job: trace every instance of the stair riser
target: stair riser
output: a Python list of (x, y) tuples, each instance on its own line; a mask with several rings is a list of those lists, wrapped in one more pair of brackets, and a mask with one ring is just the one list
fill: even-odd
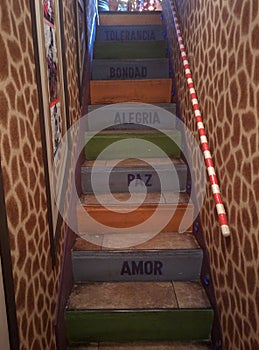
[[(139, 133), (130, 134), (128, 133), (122, 134), (116, 133), (108, 135), (99, 133), (92, 137), (88, 133), (86, 139), (85, 153), (88, 160), (95, 160), (101, 152), (114, 143), (112, 150), (112, 152), (106, 152), (105, 159), (116, 159), (139, 158), (148, 158), (152, 157), (155, 158), (164, 156), (161, 150), (169, 157), (174, 158), (180, 158), (180, 148), (176, 145), (181, 144), (181, 134), (177, 131), (171, 131), (172, 138), (156, 133), (149, 133), (145, 134)], [(132, 139), (143, 140), (140, 148), (140, 143), (134, 143)], [(159, 148), (155, 148), (151, 149), (152, 143)], [(125, 140), (125, 143), (118, 142)], [(129, 141), (131, 144), (129, 150)], [(128, 138), (128, 142), (126, 142)]]
[(106, 80), (98, 80), (90, 81), (90, 94), (91, 104), (106, 104), (126, 102), (158, 103), (171, 103), (172, 79), (145, 79), (143, 80), (116, 80), (112, 81)]
[(168, 252), (164, 251), (154, 252), (156, 251), (146, 252), (142, 251), (134, 252), (127, 251), (123, 253), (113, 252), (108, 253), (98, 252), (93, 253), (87, 252), (73, 252), (73, 270), (75, 282), (78, 283), (104, 281), (112, 281), (116, 282), (135, 281), (191, 281), (198, 280), (202, 261), (202, 251), (198, 249), (194, 250), (179, 250)]
[(108, 311), (66, 311), (66, 324), (68, 340), (70, 344), (75, 343), (109, 341), (127, 342), (138, 341), (181, 341), (204, 340), (210, 339), (210, 334), (213, 317), (213, 310), (204, 310), (196, 309), (194, 310), (168, 310), (146, 311), (120, 311), (116, 312)]
[[(168, 191), (186, 191), (187, 167), (185, 164), (176, 164), (176, 170), (177, 174), (173, 173), (171, 169), (163, 169), (159, 166), (160, 173), (160, 177), (152, 167), (144, 167), (136, 169), (133, 167), (127, 169), (118, 167), (110, 173), (107, 172), (106, 168), (100, 168), (98, 172), (95, 172), (94, 176), (95, 184), (97, 184), (96, 190), (100, 193), (105, 193), (104, 180), (105, 179), (109, 178), (110, 192), (128, 192), (130, 183), (132, 190), (139, 190), (146, 188), (147, 192), (159, 192), (161, 189), (160, 178), (163, 182), (163, 190)], [(82, 167), (81, 176), (82, 190), (84, 194), (91, 193), (93, 192), (91, 177), (91, 168), (87, 167)]]
[(119, 12), (115, 12), (117, 13), (101, 13), (100, 16), (100, 24), (103, 25), (113, 25), (111, 26), (118, 25), (161, 25), (161, 14), (160, 12), (148, 13), (138, 13), (140, 12), (136, 13), (131, 12), (127, 13)]
[(159, 41), (139, 41), (117, 42), (95, 42), (94, 51), (94, 59), (134, 59), (157, 58), (167, 58), (167, 42), (163, 40)]
[(168, 59), (162, 59), (154, 60), (156, 59), (140, 60), (122, 60), (118, 61), (107, 59), (109, 60), (101, 59), (102, 60), (96, 59), (93, 61), (92, 78), (94, 80), (119, 80), (150, 79), (169, 78), (169, 63)]
[[(94, 220), (90, 220), (87, 215), (86, 215), (80, 211), (78, 206), (77, 211), (78, 227), (79, 233), (85, 233), (100, 234), (100, 228), (96, 226), (96, 222), (106, 226), (107, 233), (113, 233), (115, 228), (120, 228), (123, 232), (123, 228), (131, 228), (135, 232), (134, 227), (146, 221), (154, 214), (157, 205), (143, 205), (135, 211), (128, 213), (122, 212), (120, 213), (111, 211), (103, 207), (87, 205), (83, 207)], [(160, 209), (159, 216), (159, 221), (157, 218), (156, 223), (157, 227), (161, 228), (158, 232), (178, 232), (182, 223), (184, 215), (186, 215), (185, 219), (188, 226), (190, 222), (190, 227), (185, 230), (187, 232), (192, 232), (193, 207), (189, 206), (186, 210), (186, 205), (180, 205), (172, 204)], [(148, 229), (144, 227), (140, 233), (145, 233)], [(170, 218), (169, 222), (165, 224), (168, 220)]]
[(131, 26), (122, 25), (120, 26), (99, 26), (97, 29), (96, 41), (126, 41), (141, 40), (145, 41), (154, 40), (165, 40), (165, 29), (160, 25), (143, 25)]
[[(136, 105), (131, 106), (125, 104), (117, 105), (109, 105), (97, 112), (97, 109), (104, 107), (104, 105), (88, 105), (88, 113), (95, 112), (87, 120), (87, 130), (91, 131), (96, 130), (101, 130), (104, 126), (103, 120), (109, 120), (111, 124), (115, 124), (108, 129), (119, 130), (141, 130), (146, 129), (149, 127), (162, 130), (171, 130), (176, 128), (176, 105), (168, 103), (169, 104), (147, 105)], [(92, 118), (94, 114), (97, 117)]]

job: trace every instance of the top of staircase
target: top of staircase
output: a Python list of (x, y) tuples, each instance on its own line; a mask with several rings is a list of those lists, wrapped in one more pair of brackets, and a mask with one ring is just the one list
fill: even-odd
[(154, 25), (158, 25), (162, 23), (161, 18), (161, 11), (147, 12), (122, 12), (118, 11), (114, 12), (110, 11), (104, 13), (104, 12), (99, 15), (101, 25)]

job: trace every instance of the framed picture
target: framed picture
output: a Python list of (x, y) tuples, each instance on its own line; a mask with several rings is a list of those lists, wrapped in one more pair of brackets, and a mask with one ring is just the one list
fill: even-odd
[(33, 27), (35, 60), (38, 89), (41, 131), (47, 194), (51, 250), (53, 265), (55, 264), (57, 247), (60, 235), (62, 220), (62, 209), (67, 183), (67, 175), (69, 140), (66, 140), (69, 123), (67, 91), (64, 86), (67, 86), (66, 75), (66, 65), (63, 46), (64, 42), (62, 0), (31, 0), (32, 22)]
[(80, 99), (80, 103), (82, 100), (82, 87), (84, 71), (84, 65), (86, 56), (87, 46), (87, 38), (86, 15), (86, 7), (85, 0), (75, 0), (75, 9), (76, 27), (76, 31), (77, 53), (77, 59), (79, 83)]

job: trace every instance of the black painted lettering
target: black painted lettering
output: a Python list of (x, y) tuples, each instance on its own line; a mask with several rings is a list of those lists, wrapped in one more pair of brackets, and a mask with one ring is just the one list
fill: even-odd
[(148, 120), (148, 112), (143, 112), (143, 123), (149, 124), (147, 123), (149, 123)]
[(135, 119), (136, 117), (136, 123), (141, 123), (142, 119), (141, 116), (141, 112), (136, 112)]
[(162, 273), (163, 263), (160, 261), (154, 261), (154, 275), (162, 275)]
[(119, 112), (116, 112), (115, 119), (114, 120), (114, 124), (121, 124), (121, 118)]
[(144, 270), (146, 275), (151, 275), (153, 272), (153, 262), (151, 261), (146, 261), (144, 264)]
[(115, 32), (111, 31), (110, 32), (110, 40), (115, 40)]
[(137, 174), (136, 177), (135, 186), (138, 186), (140, 184), (142, 186), (144, 186), (144, 183), (142, 179), (140, 174)]
[(128, 77), (128, 72), (127, 67), (123, 67), (122, 70), (122, 74), (121, 74), (123, 79), (127, 79)]
[(129, 115), (129, 123), (134, 123), (135, 115), (134, 116), (135, 113), (134, 112), (130, 112)]
[(132, 275), (143, 275), (143, 261), (135, 262), (137, 261), (132, 261)]
[(145, 183), (146, 187), (151, 187), (152, 185), (151, 181), (152, 177), (152, 174), (145, 174), (146, 179)]
[(129, 186), (131, 182), (135, 179), (135, 175), (133, 174), (128, 174), (128, 186)]
[(105, 40), (109, 40), (109, 32), (108, 31), (104, 31), (105, 36)]
[(124, 261), (122, 266), (121, 273), (119, 274), (123, 275), (126, 274), (131, 275), (131, 270), (129, 265), (127, 261)]
[(129, 77), (130, 79), (134, 78), (134, 69), (131, 67), (129, 67), (128, 70)]
[(153, 31), (151, 31), (149, 38), (149, 40), (155, 40), (155, 32)]
[(115, 76), (115, 68), (114, 67), (110, 67), (110, 78), (114, 78)]
[(141, 40), (148, 40), (148, 32), (147, 31), (143, 31), (143, 39)]
[(154, 113), (153, 123), (156, 124), (154, 123), (159, 123), (160, 125), (160, 120), (159, 116), (157, 112)]
[(141, 75), (143, 78), (147, 76), (147, 67), (141, 67)]

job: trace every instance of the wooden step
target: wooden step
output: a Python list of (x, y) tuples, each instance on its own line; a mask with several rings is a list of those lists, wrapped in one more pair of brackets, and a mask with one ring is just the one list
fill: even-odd
[(172, 79), (164, 79), (156, 79), (134, 80), (124, 80), (120, 81), (116, 80), (112, 81), (106, 80), (94, 80), (90, 81), (90, 94), (91, 104), (106, 104), (126, 102), (158, 103), (171, 103), (172, 83)]
[(96, 41), (94, 45), (94, 59), (134, 59), (157, 58), (165, 58), (168, 56), (167, 49), (167, 41), (163, 40), (158, 40), (154, 41), (118, 41), (113, 42), (109, 41)]
[[(80, 234), (89, 233), (97, 234), (102, 233), (113, 233), (117, 231), (129, 230), (133, 234), (138, 230), (137, 234), (147, 232), (146, 225), (142, 228), (136, 228), (136, 226), (141, 224), (148, 220), (154, 214), (159, 202), (161, 203), (159, 210), (159, 216), (156, 216), (156, 220), (153, 224), (152, 228), (150, 228), (150, 232), (157, 229), (160, 232), (179, 232), (181, 224), (187, 227), (186, 232), (192, 232), (192, 226), (194, 209), (192, 204), (188, 204), (189, 200), (189, 196), (185, 193), (178, 193), (166, 192), (161, 194), (159, 193), (147, 193), (143, 203), (143, 193), (135, 193), (134, 198), (131, 198), (131, 203), (127, 202), (130, 198), (129, 193), (114, 193), (113, 195), (117, 202), (112, 204), (110, 196), (103, 194), (98, 194), (98, 201), (93, 194), (81, 195), (80, 202), (77, 207), (77, 216), (78, 230)], [(101, 233), (98, 223), (103, 224)], [(89, 216), (94, 219), (90, 220)]]
[[(103, 179), (107, 177), (109, 178), (109, 187), (111, 192), (128, 192), (130, 184), (133, 191), (145, 187), (148, 192), (159, 192), (161, 189), (161, 185), (160, 181), (163, 181), (163, 191), (186, 191), (187, 171), (187, 166), (181, 159), (175, 159), (159, 158), (157, 159), (145, 159), (141, 160), (137, 159), (129, 159), (122, 161), (116, 160), (98, 161), (85, 161), (81, 168), (81, 184), (83, 193), (85, 194), (93, 192), (91, 176), (93, 167), (94, 165), (94, 177), (98, 187), (97, 189), (98, 193), (105, 193), (105, 189)], [(159, 173), (153, 168), (151, 164), (155, 164)]]
[(131, 282), (113, 283), (102, 282), (98, 283), (91, 283), (75, 286), (69, 300), (65, 316), (68, 341), (74, 343), (109, 341), (129, 342), (136, 341), (178, 341), (209, 340), (213, 319), (213, 312), (202, 286), (197, 282)]
[(166, 341), (160, 342), (155, 341), (153, 342), (134, 342), (126, 343), (104, 342), (96, 343), (80, 344), (80, 346), (75, 345), (71, 345), (67, 350), (212, 350), (212, 345), (210, 341), (205, 341), (199, 342), (195, 341), (189, 342), (164, 342)]
[(126, 41), (141, 40), (145, 41), (154, 40), (165, 40), (165, 30), (164, 26), (160, 25), (112, 25), (114, 26), (106, 25), (101, 25), (97, 27), (96, 40), (99, 41)]
[(122, 104), (99, 105), (88, 105), (88, 113), (91, 113), (87, 119), (87, 130), (91, 131), (96, 130), (101, 130), (104, 128), (103, 121), (109, 121), (109, 125), (114, 124), (108, 128), (115, 130), (125, 129), (132, 130), (137, 130), (146, 129), (150, 127), (162, 130), (170, 130), (176, 128), (176, 104), (172, 103), (156, 104), (157, 105), (140, 103), (120, 103)]
[(161, 13), (160, 11), (150, 12), (123, 12), (117, 11), (119, 12), (110, 12), (100, 13), (99, 15), (100, 21), (100, 25), (113, 25), (111, 26), (120, 25), (159, 25), (162, 23), (161, 18)]
[[(167, 281), (185, 281), (189, 280), (193, 281), (199, 279), (200, 272), (203, 254), (193, 234), (186, 233), (182, 234), (169, 232), (170, 233), (161, 233), (150, 239), (147, 234), (143, 234), (143, 243), (128, 247), (132, 242), (132, 235), (122, 234), (91, 235), (84, 235), (83, 238), (78, 238), (76, 242), (72, 253), (73, 271), (74, 279), (76, 283), (80, 283), (98, 281)], [(124, 249), (120, 248), (125, 245)]]
[(154, 59), (125, 59), (121, 60), (101, 59), (94, 59), (92, 69), (92, 80), (125, 80), (146, 79), (150, 79), (169, 78), (169, 62), (168, 58)]
[[(87, 160), (95, 160), (105, 149), (113, 144), (112, 151), (107, 152), (102, 155), (102, 160), (107, 159), (122, 159), (122, 160), (130, 158), (160, 158), (166, 155), (171, 158), (180, 158), (180, 149), (178, 145), (181, 145), (181, 133), (177, 130), (173, 130), (167, 131), (167, 134), (154, 130), (122, 130), (118, 131), (108, 130), (95, 134), (91, 132), (87, 132), (85, 138), (86, 141), (85, 152)], [(124, 140), (124, 143), (120, 142)]]

